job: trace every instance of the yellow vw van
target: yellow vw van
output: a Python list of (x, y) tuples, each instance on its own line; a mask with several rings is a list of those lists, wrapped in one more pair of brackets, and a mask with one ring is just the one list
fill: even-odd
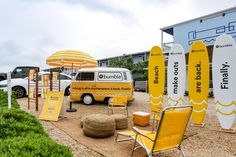
[(132, 76), (129, 70), (124, 68), (107, 68), (99, 67), (97, 68), (88, 68), (80, 69), (77, 73), (75, 77), (72, 81), (70, 90), (71, 94), (71, 99), (74, 101), (78, 101), (82, 100), (83, 104), (89, 105), (93, 103), (95, 101), (108, 101), (110, 97), (118, 95), (125, 95), (128, 97), (128, 101), (132, 101), (133, 99), (133, 81)]

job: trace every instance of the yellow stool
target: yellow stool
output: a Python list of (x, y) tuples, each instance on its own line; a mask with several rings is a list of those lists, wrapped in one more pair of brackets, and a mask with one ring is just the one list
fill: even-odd
[(150, 113), (139, 111), (135, 112), (133, 114), (133, 123), (137, 125), (144, 126), (145, 126), (149, 125), (150, 119)]

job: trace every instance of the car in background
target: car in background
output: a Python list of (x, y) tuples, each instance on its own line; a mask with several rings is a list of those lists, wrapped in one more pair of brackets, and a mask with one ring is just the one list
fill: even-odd
[[(29, 70), (32, 69), (38, 69), (39, 72), (39, 67), (31, 66), (17, 66), (11, 73), (11, 78), (23, 78), (27, 77), (28, 73)], [(7, 73), (0, 73), (0, 81), (8, 79), (7, 78)]]
[[(28, 77), (24, 78), (15, 78), (11, 79), (11, 83), (12, 91), (15, 95), (17, 98), (21, 98), (28, 95)], [(70, 75), (67, 75), (63, 73), (61, 73), (60, 76), (60, 88), (62, 92), (63, 90), (65, 95), (70, 95), (70, 91), (71, 77)], [(0, 81), (0, 90), (7, 91), (7, 80), (3, 80), (5, 81)], [(50, 75), (50, 73), (48, 72), (40, 72), (39, 75), (39, 91), (42, 91), (40, 90), (42, 86), (41, 81), (42, 75)], [(33, 83), (36, 81), (32, 80), (31, 83)], [(41, 94), (40, 92), (39, 94)]]
[(143, 91), (148, 92), (148, 82), (146, 81), (135, 81), (134, 84), (134, 90), (137, 91)]

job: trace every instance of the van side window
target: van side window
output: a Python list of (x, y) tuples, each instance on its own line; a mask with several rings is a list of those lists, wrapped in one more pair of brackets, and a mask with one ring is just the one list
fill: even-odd
[(80, 73), (79, 73), (76, 79), (76, 80), (83, 81), (94, 81), (94, 72), (82, 72)]
[(127, 76), (126, 72), (123, 72), (124, 80), (127, 80)]

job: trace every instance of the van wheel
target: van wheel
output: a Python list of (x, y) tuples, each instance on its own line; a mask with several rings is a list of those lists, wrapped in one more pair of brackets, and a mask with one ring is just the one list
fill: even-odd
[(92, 95), (88, 94), (84, 95), (82, 98), (82, 102), (86, 105), (91, 105), (94, 101), (94, 99)]

